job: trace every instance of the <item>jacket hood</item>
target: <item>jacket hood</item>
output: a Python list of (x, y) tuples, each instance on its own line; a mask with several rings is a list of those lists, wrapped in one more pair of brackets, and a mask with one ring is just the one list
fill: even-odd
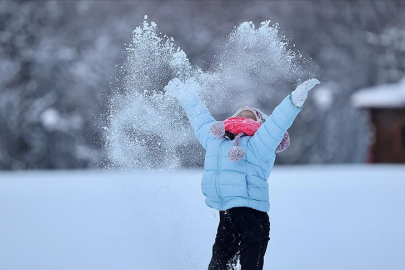
[(241, 112), (246, 111), (251, 111), (255, 116), (257, 121), (262, 124), (265, 122), (268, 117), (269, 116), (265, 114), (259, 110), (253, 107), (249, 106), (242, 106), (235, 114), (230, 117), (237, 117)]

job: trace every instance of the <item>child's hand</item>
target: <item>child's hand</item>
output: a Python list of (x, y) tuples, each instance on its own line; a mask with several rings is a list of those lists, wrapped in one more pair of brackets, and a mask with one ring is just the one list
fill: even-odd
[(311, 79), (309, 80), (308, 80), (299, 85), (298, 86), (291, 94), (291, 100), (293, 104), (297, 107), (302, 107), (307, 97), (308, 93), (315, 85), (320, 84), (319, 80), (315, 79)]
[(185, 96), (186, 98), (187, 94), (193, 91), (198, 91), (196, 90), (200, 87), (198, 83), (192, 78), (187, 79), (184, 83), (177, 78), (173, 78), (167, 85), (164, 89), (166, 97), (167, 96), (171, 96), (179, 100), (182, 100)]
[(176, 94), (182, 86), (184, 84), (177, 78), (173, 78), (175, 79), (170, 80), (168, 84), (164, 87), (165, 95), (167, 96), (171, 96), (175, 97), (176, 95)]
[(178, 78), (174, 78), (164, 87), (165, 95), (167, 96), (171, 96), (177, 99), (180, 99), (183, 95), (184, 97), (184, 83), (179, 80)]

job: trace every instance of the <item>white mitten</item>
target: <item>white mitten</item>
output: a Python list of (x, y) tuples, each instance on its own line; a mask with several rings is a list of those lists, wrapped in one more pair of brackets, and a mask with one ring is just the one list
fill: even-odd
[(291, 94), (291, 100), (293, 104), (297, 107), (302, 107), (307, 97), (308, 93), (315, 85), (320, 84), (319, 80), (315, 79), (310, 79), (297, 86), (297, 87)]
[(165, 95), (167, 96), (171, 96), (179, 100), (183, 98), (186, 94), (186, 90), (184, 86), (184, 83), (179, 80), (178, 78), (174, 78), (164, 87)]
[(199, 83), (193, 78), (188, 78), (185, 82), (185, 84), (184, 85), (187, 90), (188, 91), (199, 92), (200, 87), (201, 88)]
[(197, 92), (200, 87), (200, 85), (192, 78), (186, 79), (185, 83), (181, 82), (178, 78), (173, 78), (167, 85), (164, 89), (165, 91), (165, 95), (167, 96), (171, 96), (179, 100), (179, 101), (182, 100), (193, 92)]

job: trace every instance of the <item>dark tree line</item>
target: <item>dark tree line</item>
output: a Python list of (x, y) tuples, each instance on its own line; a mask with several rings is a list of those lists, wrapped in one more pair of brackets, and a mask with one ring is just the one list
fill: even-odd
[[(401, 1), (188, 1), (128, 1), (0, 1), (0, 169), (59, 168), (81, 168), (98, 166), (105, 160), (103, 127), (106, 123), (110, 93), (120, 87), (119, 70), (125, 58), (125, 44), (130, 40), (132, 30), (141, 23), (145, 14), (156, 23), (163, 34), (174, 37), (175, 41), (187, 54), (192, 63), (205, 69), (209, 67), (224, 38), (235, 26), (244, 21), (252, 21), (257, 25), (262, 21), (270, 19), (274, 23), (279, 23), (281, 29), (303, 55), (309, 55), (319, 67), (323, 85), (312, 93), (306, 108), (291, 130), (292, 144), (290, 150), (279, 156), (278, 163), (327, 163), (362, 162), (366, 160), (368, 140), (367, 115), (353, 108), (349, 98), (356, 90), (378, 84), (397, 81), (405, 75), (405, 3)], [(257, 97), (257, 103), (273, 108), (287, 92), (283, 91), (270, 98)]]

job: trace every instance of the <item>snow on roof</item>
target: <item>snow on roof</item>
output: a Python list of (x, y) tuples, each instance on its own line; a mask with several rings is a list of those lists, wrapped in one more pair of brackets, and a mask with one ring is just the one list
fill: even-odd
[(380, 85), (360, 90), (353, 94), (351, 98), (352, 103), (355, 107), (360, 108), (405, 108), (405, 78), (396, 83)]

